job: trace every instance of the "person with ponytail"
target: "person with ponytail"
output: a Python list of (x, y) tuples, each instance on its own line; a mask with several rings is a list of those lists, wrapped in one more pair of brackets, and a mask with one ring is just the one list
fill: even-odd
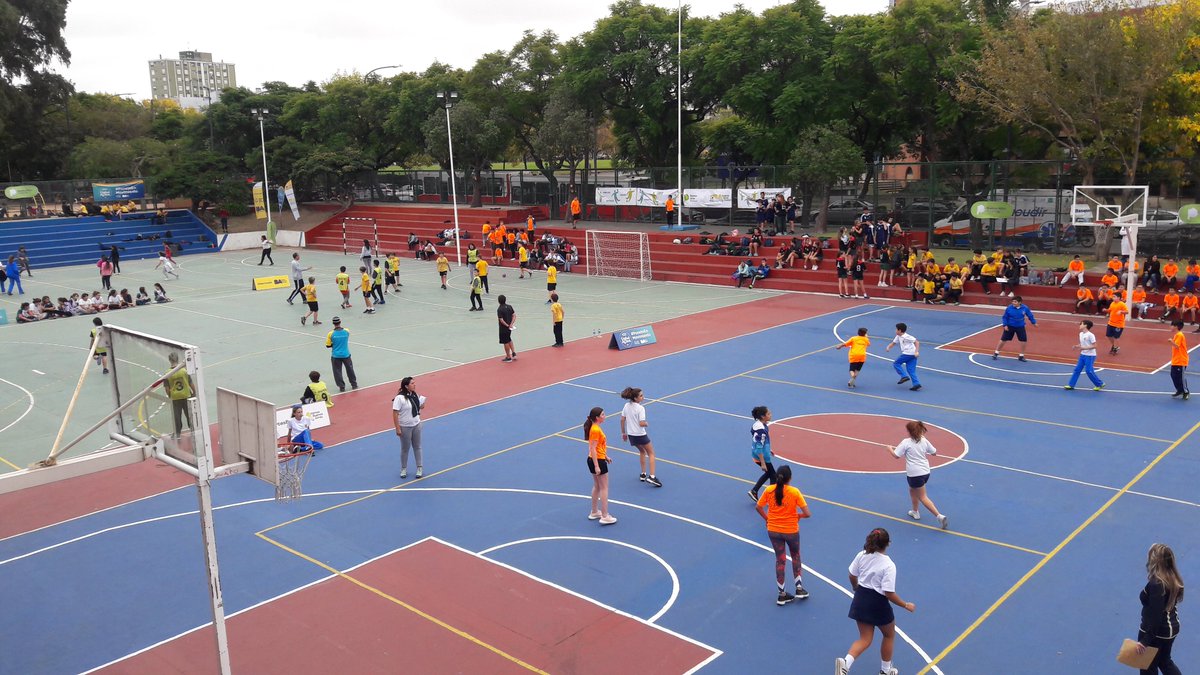
[[(628, 386), (621, 393), (621, 397), (627, 401), (621, 413), (622, 438), (635, 447), (639, 453), (640, 474), (639, 480), (650, 484), (655, 487), (663, 487), (656, 475), (655, 456), (653, 446), (647, 431), (648, 423), (646, 419), (645, 409), (642, 403), (644, 397), (642, 389)], [(647, 474), (647, 464), (649, 469)]]
[(757, 406), (751, 410), (754, 421), (751, 428), (752, 440), (752, 461), (761, 468), (762, 474), (748, 493), (751, 499), (757, 503), (759, 499), (759, 490), (767, 481), (774, 482), (776, 477), (772, 462), (773, 458), (767, 425), (771, 420), (771, 411), (765, 406)]
[(612, 461), (607, 455), (606, 435), (600, 426), (606, 417), (601, 407), (593, 407), (583, 425), (583, 434), (588, 443), (587, 467), (593, 478), (593, 486), (591, 494), (591, 509), (588, 520), (599, 520), (600, 525), (610, 525), (617, 522), (617, 518), (610, 515), (608, 511), (608, 464)]
[(890, 536), (884, 528), (875, 528), (868, 534), (862, 551), (857, 554), (849, 567), (849, 580), (854, 593), (848, 617), (856, 621), (860, 636), (851, 646), (846, 656), (835, 660), (835, 675), (848, 675), (854, 662), (870, 646), (877, 626), (883, 636), (880, 649), (881, 658), (880, 675), (899, 675), (892, 663), (895, 635), (895, 619), (891, 604), (902, 607), (910, 612), (915, 612), (915, 604), (901, 599), (896, 592), (896, 565), (885, 553), (890, 543)]
[[(793, 474), (790, 466), (784, 465), (777, 470), (774, 484), (766, 488), (757, 502), (757, 511), (766, 523), (768, 536), (775, 554), (775, 568), (778, 594), (776, 604), (781, 607), (794, 599), (807, 599), (809, 595), (802, 582), (802, 565), (799, 546), (799, 519), (811, 517), (805, 498), (796, 487), (789, 484)], [(784, 574), (789, 551), (791, 558), (795, 591), (794, 595), (787, 593)]]
[(915, 521), (920, 519), (920, 506), (923, 505), (932, 513), (942, 529), (948, 529), (948, 517), (939, 511), (927, 494), (926, 485), (930, 477), (931, 469), (928, 456), (937, 454), (936, 448), (926, 439), (927, 427), (920, 421), (913, 420), (906, 424), (907, 437), (896, 446), (888, 446), (888, 452), (898, 459), (904, 457), (912, 509), (906, 514)]
[(421, 478), (423, 474), (420, 413), (426, 403), (426, 397), (419, 395), (415, 390), (415, 379), (409, 376), (402, 379), (399, 390), (393, 401), (393, 419), (396, 435), (401, 438), (401, 478), (407, 478), (407, 468), (410, 449), (413, 451), (416, 463), (416, 478)]
[(1142, 654), (1148, 646), (1158, 650), (1147, 668), (1140, 670), (1141, 675), (1179, 675), (1181, 671), (1172, 659), (1171, 652), (1174, 640), (1180, 629), (1177, 607), (1184, 594), (1184, 584), (1177, 567), (1173, 550), (1165, 544), (1155, 543), (1149, 549), (1146, 566), (1148, 581), (1140, 595), (1142, 610), (1138, 638), (1137, 653)]

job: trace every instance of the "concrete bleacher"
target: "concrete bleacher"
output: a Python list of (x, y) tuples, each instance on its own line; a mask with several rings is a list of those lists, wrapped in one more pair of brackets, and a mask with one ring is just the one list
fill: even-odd
[[(583, 229), (635, 229), (647, 233), (651, 255), (652, 277), (657, 280), (728, 286), (737, 285), (731, 277), (741, 259), (737, 257), (705, 254), (709, 247), (698, 243), (704, 234), (694, 231), (662, 231), (654, 227), (583, 221), (577, 231), (558, 221), (552, 223), (538, 222), (538, 233), (551, 232), (569, 237), (578, 246), (581, 259), (576, 271), (584, 272), (586, 250)], [(429, 239), (438, 245), (440, 232), (452, 226), (452, 211), (444, 206), (402, 205), (361, 205), (331, 217), (306, 235), (307, 245), (318, 249), (341, 251), (343, 247), (342, 222), (343, 217), (373, 217), (377, 221), (381, 248), (386, 252), (394, 250), (406, 256), (408, 233), (413, 232), (423, 241)], [(756, 283), (756, 288), (837, 294), (837, 282), (834, 264), (835, 253), (826, 249), (826, 257), (817, 270), (773, 269), (769, 277)], [(501, 220), (523, 226), (529, 208), (488, 207), (481, 209), (459, 209), (459, 223), (469, 237), (463, 243), (473, 243), (481, 249), (480, 228), (485, 221), (495, 224)], [(1037, 309), (1071, 312), (1074, 307), (1074, 287), (1063, 289), (1051, 286), (1025, 284), (1020, 287), (1019, 293)], [(878, 287), (879, 264), (870, 263), (865, 280), (866, 293), (873, 298), (909, 300), (911, 293), (902, 274), (896, 274), (896, 283), (887, 287)], [(964, 290), (963, 304), (1003, 306), (1009, 302), (1008, 296), (1001, 296), (998, 287), (988, 296), (977, 282), (966, 282)], [(349, 254), (356, 257), (365, 234), (364, 225), (356, 225), (346, 244)], [(755, 260), (763, 258), (773, 267), (779, 241), (772, 246), (764, 246)], [(676, 244), (673, 240), (689, 238), (693, 242)], [(944, 263), (945, 255), (937, 258)]]
[(122, 261), (156, 257), (166, 243), (171, 243), (178, 256), (217, 250), (218, 240), (214, 232), (188, 210), (168, 211), (166, 224), (159, 224), (153, 219), (154, 213), (148, 211), (129, 214), (120, 220), (107, 221), (101, 216), (67, 217), (0, 221), (0, 254), (4, 259), (17, 252), (18, 247), (25, 246), (33, 266), (39, 268), (95, 263), (112, 245), (117, 244)]

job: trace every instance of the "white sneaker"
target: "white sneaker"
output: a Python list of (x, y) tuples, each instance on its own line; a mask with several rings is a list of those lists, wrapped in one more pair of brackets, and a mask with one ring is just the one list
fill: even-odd
[(849, 675), (849, 669), (844, 658), (838, 657), (840, 658), (835, 659), (835, 675)]
[(599, 511), (589, 513), (588, 518), (590, 520), (596, 520), (601, 519), (602, 515)]
[(908, 516), (914, 520), (920, 520), (920, 513), (917, 511), (911, 510), (907, 512)]
[(898, 675), (898, 670), (894, 667), (886, 671), (881, 670), (879, 675)]
[(948, 529), (948, 517), (943, 514), (937, 517), (939, 523), (942, 529), (944, 530)]
[(617, 522), (617, 518), (611, 515), (606, 517), (601, 517), (598, 522), (602, 525), (609, 525), (613, 524)]

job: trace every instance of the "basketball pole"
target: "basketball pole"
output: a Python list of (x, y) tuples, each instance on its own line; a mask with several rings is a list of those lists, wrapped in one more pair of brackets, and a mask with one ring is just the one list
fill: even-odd
[(682, 177), (682, 35), (682, 0), (678, 0), (677, 11), (677, 196), (678, 213), (676, 226), (682, 226), (685, 202)]

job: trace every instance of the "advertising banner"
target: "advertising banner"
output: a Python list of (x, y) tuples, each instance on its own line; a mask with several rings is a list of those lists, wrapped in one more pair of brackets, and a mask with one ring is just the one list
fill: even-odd
[(18, 186), (10, 186), (6, 188), (4, 192), (6, 198), (12, 200), (36, 198), (39, 194), (39, 190), (37, 186), (23, 185)]
[(264, 185), (261, 181), (255, 183), (253, 187), (253, 200), (256, 218), (259, 219), (267, 219), (264, 191)]
[(134, 200), (145, 198), (145, 186), (144, 181), (139, 180), (122, 183), (92, 183), (93, 199), (97, 202), (108, 202)]
[(296, 221), (300, 220), (300, 215), (293, 187), (293, 183), (289, 178), (284, 187), (283, 194), (286, 196), (287, 202), (290, 206), (291, 212)]
[(258, 291), (263, 290), (270, 290), (280, 288), (291, 288), (291, 284), (288, 276), (284, 275), (282, 276), (275, 276), (257, 277), (253, 278), (252, 286), (252, 290)]
[(753, 209), (757, 207), (757, 200), (763, 197), (773, 200), (776, 194), (782, 194), (785, 199), (793, 195), (791, 188), (767, 188), (738, 189), (738, 209)]
[(652, 326), (644, 326), (614, 332), (610, 338), (609, 349), (617, 349), (622, 351), (628, 349), (656, 343), (656, 338)]
[[(310, 429), (314, 430), (329, 426), (331, 423), (325, 402), (320, 401), (303, 405), (304, 416), (310, 420)], [(276, 422), (277, 438), (286, 436), (288, 432), (287, 420), (292, 416), (292, 410), (290, 406), (276, 409)]]
[[(596, 191), (596, 204), (608, 206), (623, 206), (664, 207), (667, 196), (675, 194), (676, 190), (632, 187), (598, 187)], [(684, 194), (684, 208), (730, 208), (731, 191), (727, 189), (685, 189)], [(781, 193), (786, 197), (791, 196), (791, 188), (738, 189), (738, 209), (755, 209), (761, 192), (768, 198)]]

